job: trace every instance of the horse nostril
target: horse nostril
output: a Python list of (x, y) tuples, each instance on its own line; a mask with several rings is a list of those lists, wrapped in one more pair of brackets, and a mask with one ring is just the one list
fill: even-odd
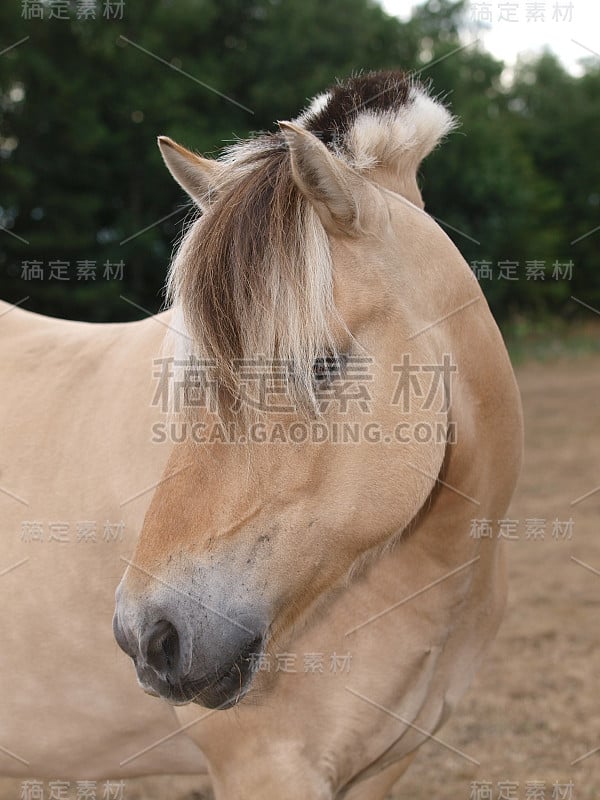
[(175, 627), (169, 622), (165, 620), (159, 620), (151, 629), (145, 638), (145, 658), (148, 664), (158, 673), (166, 674), (175, 672), (178, 666), (180, 653), (179, 635)]

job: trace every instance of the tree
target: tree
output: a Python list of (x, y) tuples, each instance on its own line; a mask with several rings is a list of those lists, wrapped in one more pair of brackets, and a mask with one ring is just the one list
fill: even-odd
[[(592, 158), (600, 113), (600, 70), (591, 64), (581, 78), (570, 77), (550, 54), (519, 66), (513, 86), (502, 81), (504, 65), (476, 45), (464, 47), (465, 1), (428, 0), (404, 23), (390, 16), (373, 0), (168, 0), (147, 5), (125, 3), (123, 19), (104, 19), (100, 0), (96, 19), (77, 19), (78, 3), (72, 1), (68, 20), (50, 19), (47, 2), (0, 5), (1, 49), (29, 37), (0, 57), (0, 256), (1, 296), (14, 302), (29, 294), (28, 308), (50, 314), (101, 321), (133, 318), (160, 308), (166, 267), (183, 225), (194, 210), (163, 167), (156, 145), (156, 135), (165, 133), (206, 155), (216, 154), (222, 145), (292, 116), (336, 78), (361, 69), (410, 68), (448, 100), (462, 125), (424, 164), (422, 180), (427, 209), (438, 218), (470, 262), (490, 262), (497, 275), (499, 261), (518, 261), (522, 270), (518, 281), (484, 280), (482, 285), (498, 317), (525, 311), (536, 316), (561, 309), (573, 289), (600, 304), (600, 280), (594, 235), (584, 235), (598, 224), (600, 164)], [(574, 257), (573, 283), (563, 280), (527, 281), (522, 273), (525, 262), (565, 260)], [(51, 263), (70, 264), (70, 281), (49, 280)], [(35, 5), (45, 12), (44, 19), (26, 19), (26, 7)], [(96, 264), (96, 281), (84, 267), (90, 261)], [(45, 278), (24, 279), (42, 269)], [(123, 262), (123, 280), (114, 278)]]

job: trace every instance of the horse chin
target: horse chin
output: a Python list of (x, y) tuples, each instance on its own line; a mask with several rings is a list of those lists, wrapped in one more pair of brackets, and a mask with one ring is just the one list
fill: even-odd
[(158, 693), (151, 690), (146, 693), (165, 699), (170, 705), (177, 706), (189, 705), (193, 703), (202, 707), (217, 710), (226, 710), (238, 704), (250, 690), (254, 675), (250, 673), (240, 682), (239, 676), (229, 675), (222, 678), (209, 686), (204, 686), (199, 690), (195, 687), (190, 687), (183, 691), (170, 691), (166, 693)]
[(211, 692), (207, 692), (195, 698), (192, 702), (206, 708), (218, 710), (227, 710), (237, 705), (246, 695), (250, 689), (251, 679), (249, 679), (245, 686), (239, 687), (227, 697), (224, 691)]
[(179, 691), (175, 692), (168, 689), (157, 691), (153, 688), (144, 686), (143, 690), (147, 695), (161, 699), (175, 707), (195, 704), (205, 708), (223, 710), (230, 708), (238, 704), (246, 695), (250, 689), (251, 678), (242, 686), (237, 685), (233, 691), (227, 686), (219, 683), (193, 694)]
[[(251, 666), (252, 662), (249, 658), (242, 658), (235, 662), (227, 672), (209, 685), (202, 688), (193, 698), (193, 702), (206, 708), (223, 710), (235, 706), (243, 699), (250, 689), (256, 672)], [(254, 654), (262, 652), (262, 647), (258, 650)]]

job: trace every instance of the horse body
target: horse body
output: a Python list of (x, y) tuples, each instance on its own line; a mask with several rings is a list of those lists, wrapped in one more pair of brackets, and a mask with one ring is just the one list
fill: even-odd
[[(152, 365), (166, 328), (152, 320), (132, 324), (96, 326), (40, 317), (2, 303), (2, 480), (2, 523), (1, 571), (28, 560), (0, 578), (0, 594), (5, 615), (0, 660), (1, 691), (0, 744), (19, 758), (0, 750), (0, 771), (6, 775), (34, 777), (131, 775), (147, 772), (202, 772), (203, 757), (189, 740), (169, 741), (122, 768), (120, 761), (172, 731), (176, 724), (171, 707), (154, 702), (139, 691), (117, 649), (110, 627), (115, 587), (126, 564), (119, 559), (130, 555), (152, 492), (125, 502), (160, 479), (166, 448), (150, 442), (152, 383)], [(96, 540), (77, 539), (77, 522), (95, 522)], [(123, 532), (113, 541), (104, 541), (104, 525), (124, 522)], [(40, 524), (43, 540), (27, 541), (33, 522)], [(136, 399), (130, 406), (122, 403), (123, 395)]]
[[(369, 800), (382, 799), (423, 742), (435, 736), (474, 674), (502, 616), (507, 585), (501, 541), (470, 536), (473, 518), (497, 520), (506, 511), (520, 467), (522, 427), (518, 394), (505, 347), (473, 275), (452, 243), (422, 209), (415, 177), (419, 161), (449, 124), (442, 113), (425, 104), (425, 121), (416, 125), (408, 86), (385, 77), (381, 117), (363, 118), (361, 90), (375, 87), (352, 84), (355, 121), (345, 134), (336, 116), (337, 157), (306, 133), (312, 119), (329, 131), (332, 100), (322, 99), (268, 149), (222, 163), (206, 162), (170, 142), (162, 145), (169, 168), (201, 206), (210, 193), (224, 196), (181, 248), (191, 269), (179, 278), (184, 311), (126, 325), (95, 326), (47, 320), (14, 309), (0, 318), (7, 390), (2, 399), (8, 424), (1, 463), (5, 528), (1, 568), (29, 560), (0, 578), (4, 607), (14, 608), (0, 662), (3, 683), (0, 764), (5, 774), (90, 777), (209, 771), (217, 800), (254, 800), (258, 797)], [(155, 387), (153, 358), (192, 340), (204, 340), (222, 366), (228, 344), (252, 331), (252, 314), (275, 313), (268, 303), (276, 297), (296, 338), (289, 350), (298, 368), (292, 391), (314, 400), (301, 368), (320, 354), (296, 345), (308, 336), (298, 296), (322, 327), (322, 346), (372, 353), (374, 416), (389, 431), (401, 419), (414, 434), (401, 443), (240, 444), (152, 441), (153, 424), (162, 417), (152, 403)], [(242, 285), (252, 283), (252, 304), (227, 284), (198, 286), (194, 266), (205, 252), (208, 264), (233, 223), (222, 204), (262, 216), (268, 207), (294, 208), (313, 255), (323, 253), (322, 236), (332, 259), (304, 285), (282, 251), (271, 268), (291, 271), (287, 288), (269, 275), (243, 275)], [(117, 520), (126, 521), (122, 542), (22, 542), (22, 520)], [(457, 377), (440, 387), (435, 409), (418, 392), (406, 409), (389, 403), (396, 382), (392, 368), (406, 355), (429, 370), (451, 353)], [(143, 696), (110, 634), (113, 591), (125, 564), (129, 564), (117, 594), (114, 635), (135, 663), (141, 687), (176, 705)], [(268, 351), (267, 333), (280, 349), (288, 331), (263, 317), (246, 340)], [(413, 425), (439, 426), (458, 435), (419, 441)], [(209, 409), (194, 409), (195, 419), (212, 425), (220, 416)], [(232, 372), (221, 374), (229, 399), (240, 389)], [(355, 154), (351, 170), (339, 155), (342, 145)], [(325, 420), (362, 421), (359, 411)], [(337, 316), (320, 301), (331, 290)], [(199, 298), (205, 303), (202, 323), (194, 327)], [(403, 169), (385, 170), (387, 157), (400, 160)], [(288, 231), (284, 246), (298, 257), (293, 236)], [(365, 140), (380, 161), (365, 159)], [(342, 89), (335, 102), (352, 111)], [(288, 142), (292, 168), (279, 151)], [(276, 193), (255, 201), (266, 184)], [(246, 332), (234, 328), (244, 317)]]

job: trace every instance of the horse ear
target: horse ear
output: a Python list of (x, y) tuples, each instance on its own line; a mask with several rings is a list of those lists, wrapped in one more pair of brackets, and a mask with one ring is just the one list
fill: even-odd
[(158, 136), (158, 145), (165, 163), (174, 178), (192, 199), (204, 210), (210, 203), (211, 195), (214, 191), (223, 173), (223, 166), (215, 161), (204, 158), (188, 150), (166, 136)]
[(365, 184), (365, 180), (339, 159), (335, 157), (319, 139), (304, 128), (289, 122), (278, 122), (289, 148), (293, 177), (299, 189), (313, 205), (326, 229), (358, 230), (359, 213), (358, 197)]

